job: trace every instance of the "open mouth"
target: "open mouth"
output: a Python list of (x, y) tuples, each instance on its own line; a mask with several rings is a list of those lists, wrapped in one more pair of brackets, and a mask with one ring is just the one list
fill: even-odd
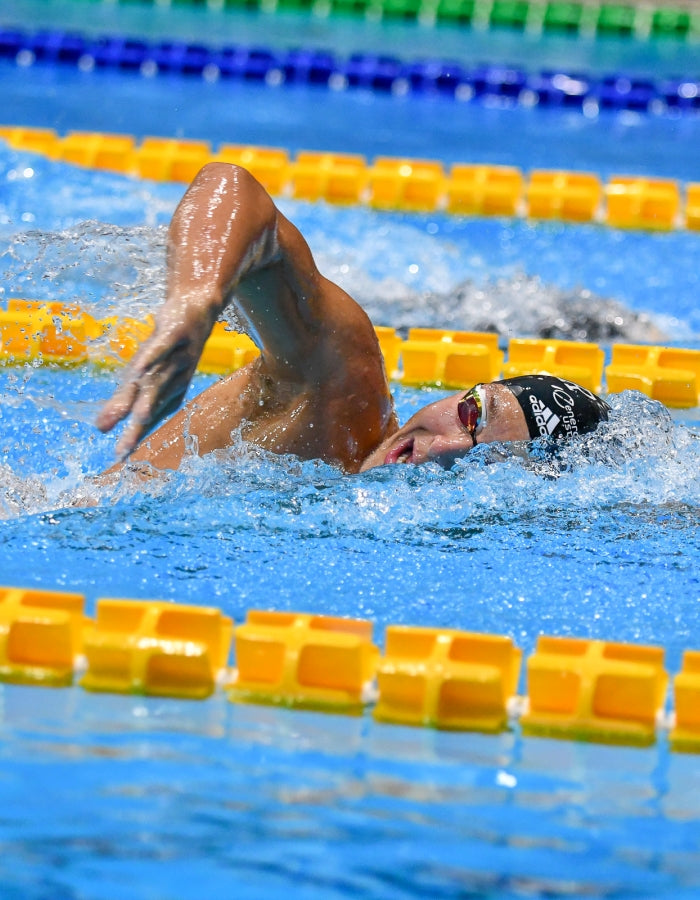
[(384, 461), (385, 464), (405, 464), (412, 461), (413, 453), (413, 438), (407, 438), (389, 451)]

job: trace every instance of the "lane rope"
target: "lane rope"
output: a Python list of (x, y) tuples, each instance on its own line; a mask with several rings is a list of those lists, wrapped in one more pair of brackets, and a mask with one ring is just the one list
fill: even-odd
[(441, 212), (455, 215), (520, 217), (578, 223), (594, 222), (620, 228), (668, 231), (683, 228), (700, 232), (700, 182), (683, 184), (679, 180), (622, 175), (611, 177), (605, 184), (595, 173), (539, 169), (526, 173), (517, 167), (458, 162), (447, 169), (440, 161), (385, 157), (368, 160), (363, 155), (300, 150), (293, 158), (285, 149), (222, 144), (215, 148), (207, 141), (146, 137), (138, 141), (132, 136), (91, 132), (69, 132), (65, 137), (54, 130), (9, 125), (0, 127), (0, 138), (14, 149), (39, 153), (49, 158), (76, 165), (160, 181), (190, 182), (206, 162), (221, 161), (245, 166), (272, 195), (286, 195), (297, 199), (350, 205), (365, 204), (379, 210), (419, 213)]
[[(163, 601), (98, 598), (95, 619), (85, 616), (85, 596), (79, 593), (0, 586), (0, 625), (6, 638), (0, 646), (0, 682), (65, 688), (76, 683), (91, 691), (203, 700), (222, 689), (231, 701), (361, 715), (369, 708), (378, 722), (498, 734), (517, 725), (523, 734), (635, 746), (651, 746), (660, 737), (678, 752), (700, 752), (700, 651), (685, 651), (681, 669), (672, 680), (674, 709), (671, 713), (663, 647), (541, 635), (523, 670), (523, 654), (510, 637), (442, 628), (387, 625), (383, 652), (374, 644), (372, 621), (295, 612), (253, 610), (238, 626), (218, 608)], [(522, 673), (526, 675), (527, 694), (517, 695)]]
[(622, 72), (599, 76), (589, 73), (551, 69), (531, 72), (509, 65), (485, 65), (467, 66), (451, 60), (435, 59), (407, 61), (393, 55), (356, 53), (341, 58), (329, 50), (309, 49), (280, 50), (275, 48), (235, 46), (214, 47), (180, 41), (151, 41), (118, 35), (92, 36), (58, 30), (30, 32), (18, 29), (0, 30), (0, 59), (12, 60), (22, 69), (36, 64), (71, 65), (86, 73), (106, 68), (150, 77), (160, 74), (200, 77), (208, 81), (241, 80), (262, 83), (272, 87), (302, 84), (336, 90), (361, 89), (403, 96), (435, 94), (458, 101), (535, 108), (566, 108), (593, 117), (604, 111), (632, 111), (642, 114), (697, 114), (700, 110), (700, 78), (689, 73), (687, 77), (642, 77)]
[(597, 2), (593, 0), (478, 0), (204, 0), (150, 0), (153, 5), (168, 8), (176, 5), (214, 12), (236, 11), (310, 15), (317, 18), (365, 19), (369, 22), (413, 22), (425, 27), (448, 25), (464, 29), (485, 30), (505, 30), (533, 34), (562, 35), (585, 38), (629, 38), (638, 40), (665, 39), (694, 42), (700, 39), (700, 12), (693, 0), (677, 0), (671, 3)]
[[(506, 357), (497, 334), (415, 327), (409, 329), (405, 340), (391, 327), (375, 327), (389, 378), (394, 382), (414, 387), (462, 388), (507, 377), (544, 373), (573, 381), (594, 392), (618, 393), (626, 389), (638, 390), (670, 407), (686, 409), (700, 406), (700, 349), (616, 343), (612, 345), (610, 363), (605, 366), (606, 351), (595, 343), (551, 339), (513, 338), (508, 341)], [(146, 322), (119, 316), (98, 318), (76, 305), (9, 298), (0, 313), (0, 365), (80, 365), (88, 362), (103, 368), (126, 363), (151, 332), (155, 321), (149, 316)], [(228, 330), (224, 322), (217, 322), (206, 343), (198, 364), (199, 373), (226, 375), (253, 361), (259, 352), (250, 337)]]

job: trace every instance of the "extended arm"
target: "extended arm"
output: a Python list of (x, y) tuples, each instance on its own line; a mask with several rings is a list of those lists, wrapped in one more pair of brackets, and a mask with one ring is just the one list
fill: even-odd
[(122, 457), (130, 454), (144, 435), (181, 403), (214, 323), (227, 304), (235, 302), (236, 312), (261, 350), (260, 361), (206, 390), (187, 413), (183, 410), (135, 455), (165, 468), (179, 465), (184, 427), (199, 440), (200, 453), (225, 446), (233, 428), (245, 421), (248, 439), (271, 450), (337, 461), (352, 471), (396, 422), (377, 340), (368, 318), (351, 297), (319, 273), (302, 234), (281, 214), (260, 184), (242, 168), (214, 162), (201, 170), (175, 211), (169, 232), (166, 300), (157, 315), (154, 333), (132, 360), (122, 385), (102, 409), (97, 425), (106, 432), (127, 416), (131, 417), (116, 450)]
[(127, 416), (132, 415), (116, 450), (121, 456), (130, 453), (144, 434), (180, 405), (214, 322), (235, 294), (238, 311), (259, 344), (272, 375), (285, 367), (290, 375), (301, 364), (312, 336), (306, 304), (318, 295), (320, 278), (307, 245), (297, 230), (281, 215), (266, 192), (246, 171), (233, 165), (212, 163), (204, 168), (190, 186), (173, 216), (168, 239), (168, 271), (166, 300), (157, 315), (155, 332), (134, 357), (121, 386), (100, 412), (97, 425), (106, 432)]

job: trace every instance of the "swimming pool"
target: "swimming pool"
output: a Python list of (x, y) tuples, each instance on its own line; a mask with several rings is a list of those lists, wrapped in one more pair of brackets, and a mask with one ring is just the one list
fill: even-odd
[[(697, 896), (698, 757), (670, 753), (664, 741), (649, 749), (614, 748), (522, 737), (518, 730), (498, 736), (444, 733), (380, 725), (368, 719), (230, 705), (221, 695), (200, 703), (5, 686), (2, 690), (3, 767), (0, 883), (7, 898), (103, 898), (274, 897), (291, 890), (300, 897), (531, 896)], [(126, 481), (104, 490), (93, 509), (71, 507), (87, 477), (110, 463), (114, 439), (97, 434), (91, 421), (114, 381), (113, 373), (26, 367), (1, 370), (2, 578), (3, 583), (83, 591), (91, 611), (99, 596), (158, 598), (218, 606), (240, 623), (250, 608), (304, 610), (373, 619), (379, 643), (387, 624), (427, 624), (509, 635), (529, 654), (539, 633), (661, 644), (669, 671), (678, 670), (681, 650), (698, 646), (700, 541), (697, 410), (676, 411), (666, 431), (651, 421), (637, 447), (623, 423), (656, 414), (644, 401), (618, 401), (625, 466), (575, 455), (546, 478), (514, 459), (494, 467), (475, 457), (447, 473), (426, 468), (346, 478), (328, 466), (245, 454), (198, 460), (147, 489)], [(499, 307), (507, 333), (523, 334), (553, 310), (562, 317), (572, 302), (624, 304), (625, 327), (660, 330), (682, 346), (698, 346), (696, 234), (642, 234), (585, 226), (379, 213), (283, 200), (284, 209), (307, 235), (324, 271), (337, 278), (367, 306), (377, 324), (468, 327), (475, 302)], [(192, 81), (174, 101), (172, 80), (112, 76), (89, 83), (79, 73), (38, 68), (2, 71), (14, 122), (149, 133), (157, 109), (163, 131), (297, 147), (351, 148), (370, 155), (400, 139), (400, 152), (465, 160), (481, 153), (528, 168), (546, 161), (608, 173), (628, 162), (635, 172), (696, 178), (679, 134), (694, 135), (698, 120), (616, 116), (594, 118), (520, 109), (487, 110), (468, 104), (449, 121), (444, 104), (348, 93), (329, 96), (299, 89), (287, 94), (249, 85), (210, 94), (213, 123), (194, 104), (204, 85)], [(164, 225), (183, 188), (80, 170), (1, 147), (4, 295), (75, 300), (98, 311), (140, 315), (160, 298)], [(397, 386), (401, 420), (425, 400), (425, 393)], [(119, 96), (110, 112), (96, 99), (107, 85)], [(418, 108), (426, 123), (420, 135), (408, 126)], [(143, 15), (107, 8), (136, 27)], [(231, 96), (246, 114), (230, 120)], [(359, 109), (369, 130), (358, 133)]]

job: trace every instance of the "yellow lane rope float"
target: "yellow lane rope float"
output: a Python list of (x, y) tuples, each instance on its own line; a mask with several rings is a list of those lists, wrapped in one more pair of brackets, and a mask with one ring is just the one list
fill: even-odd
[[(673, 408), (692, 408), (700, 405), (700, 350), (648, 345), (613, 344), (610, 363), (605, 367), (605, 351), (595, 343), (550, 339), (513, 338), (508, 342), (506, 354), (500, 349), (497, 334), (411, 327), (405, 340), (391, 327), (375, 328), (391, 381), (417, 387), (457, 388), (504, 377), (543, 373), (570, 379), (597, 393), (635, 389)], [(128, 361), (153, 328), (153, 318), (143, 321), (115, 316), (98, 319), (85, 310), (67, 304), (10, 298), (0, 314), (0, 365), (46, 364), (65, 365), (92, 364), (108, 368)], [(203, 374), (226, 375), (253, 360), (260, 352), (248, 336), (228, 330), (224, 323), (216, 323), (200, 358), (198, 369)]]
[(526, 174), (517, 167), (459, 163), (447, 168), (439, 161), (381, 157), (369, 161), (361, 155), (300, 151), (293, 159), (285, 149), (221, 144), (215, 150), (208, 141), (188, 141), (146, 136), (139, 142), (132, 136), (91, 132), (71, 132), (64, 136), (51, 129), (0, 126), (0, 138), (16, 149), (43, 154), (53, 160), (160, 181), (189, 182), (205, 163), (216, 160), (245, 165), (273, 196), (285, 194), (297, 199), (342, 204), (365, 204), (380, 211), (435, 212), (469, 216), (523, 216), (537, 220), (556, 220), (568, 222), (595, 222), (618, 228), (665, 230), (683, 228), (700, 232), (700, 183), (681, 184), (677, 180), (619, 175), (604, 183), (596, 173), (536, 170)]
[(523, 734), (647, 747), (664, 735), (673, 751), (700, 752), (700, 651), (685, 651), (682, 668), (672, 680), (672, 714), (666, 711), (669, 678), (662, 647), (540, 635), (535, 650), (525, 663), (526, 695), (518, 696), (523, 654), (509, 637), (439, 628), (390, 625), (386, 628), (384, 653), (374, 644), (372, 621), (284, 611), (251, 611), (239, 626), (217, 608), (161, 601), (98, 598), (95, 619), (86, 616), (84, 595), (33, 588), (0, 587), (0, 682), (63, 688), (76, 683), (90, 691), (201, 699), (223, 689), (231, 701), (354, 714), (370, 709), (378, 722), (498, 734), (519, 723)]

